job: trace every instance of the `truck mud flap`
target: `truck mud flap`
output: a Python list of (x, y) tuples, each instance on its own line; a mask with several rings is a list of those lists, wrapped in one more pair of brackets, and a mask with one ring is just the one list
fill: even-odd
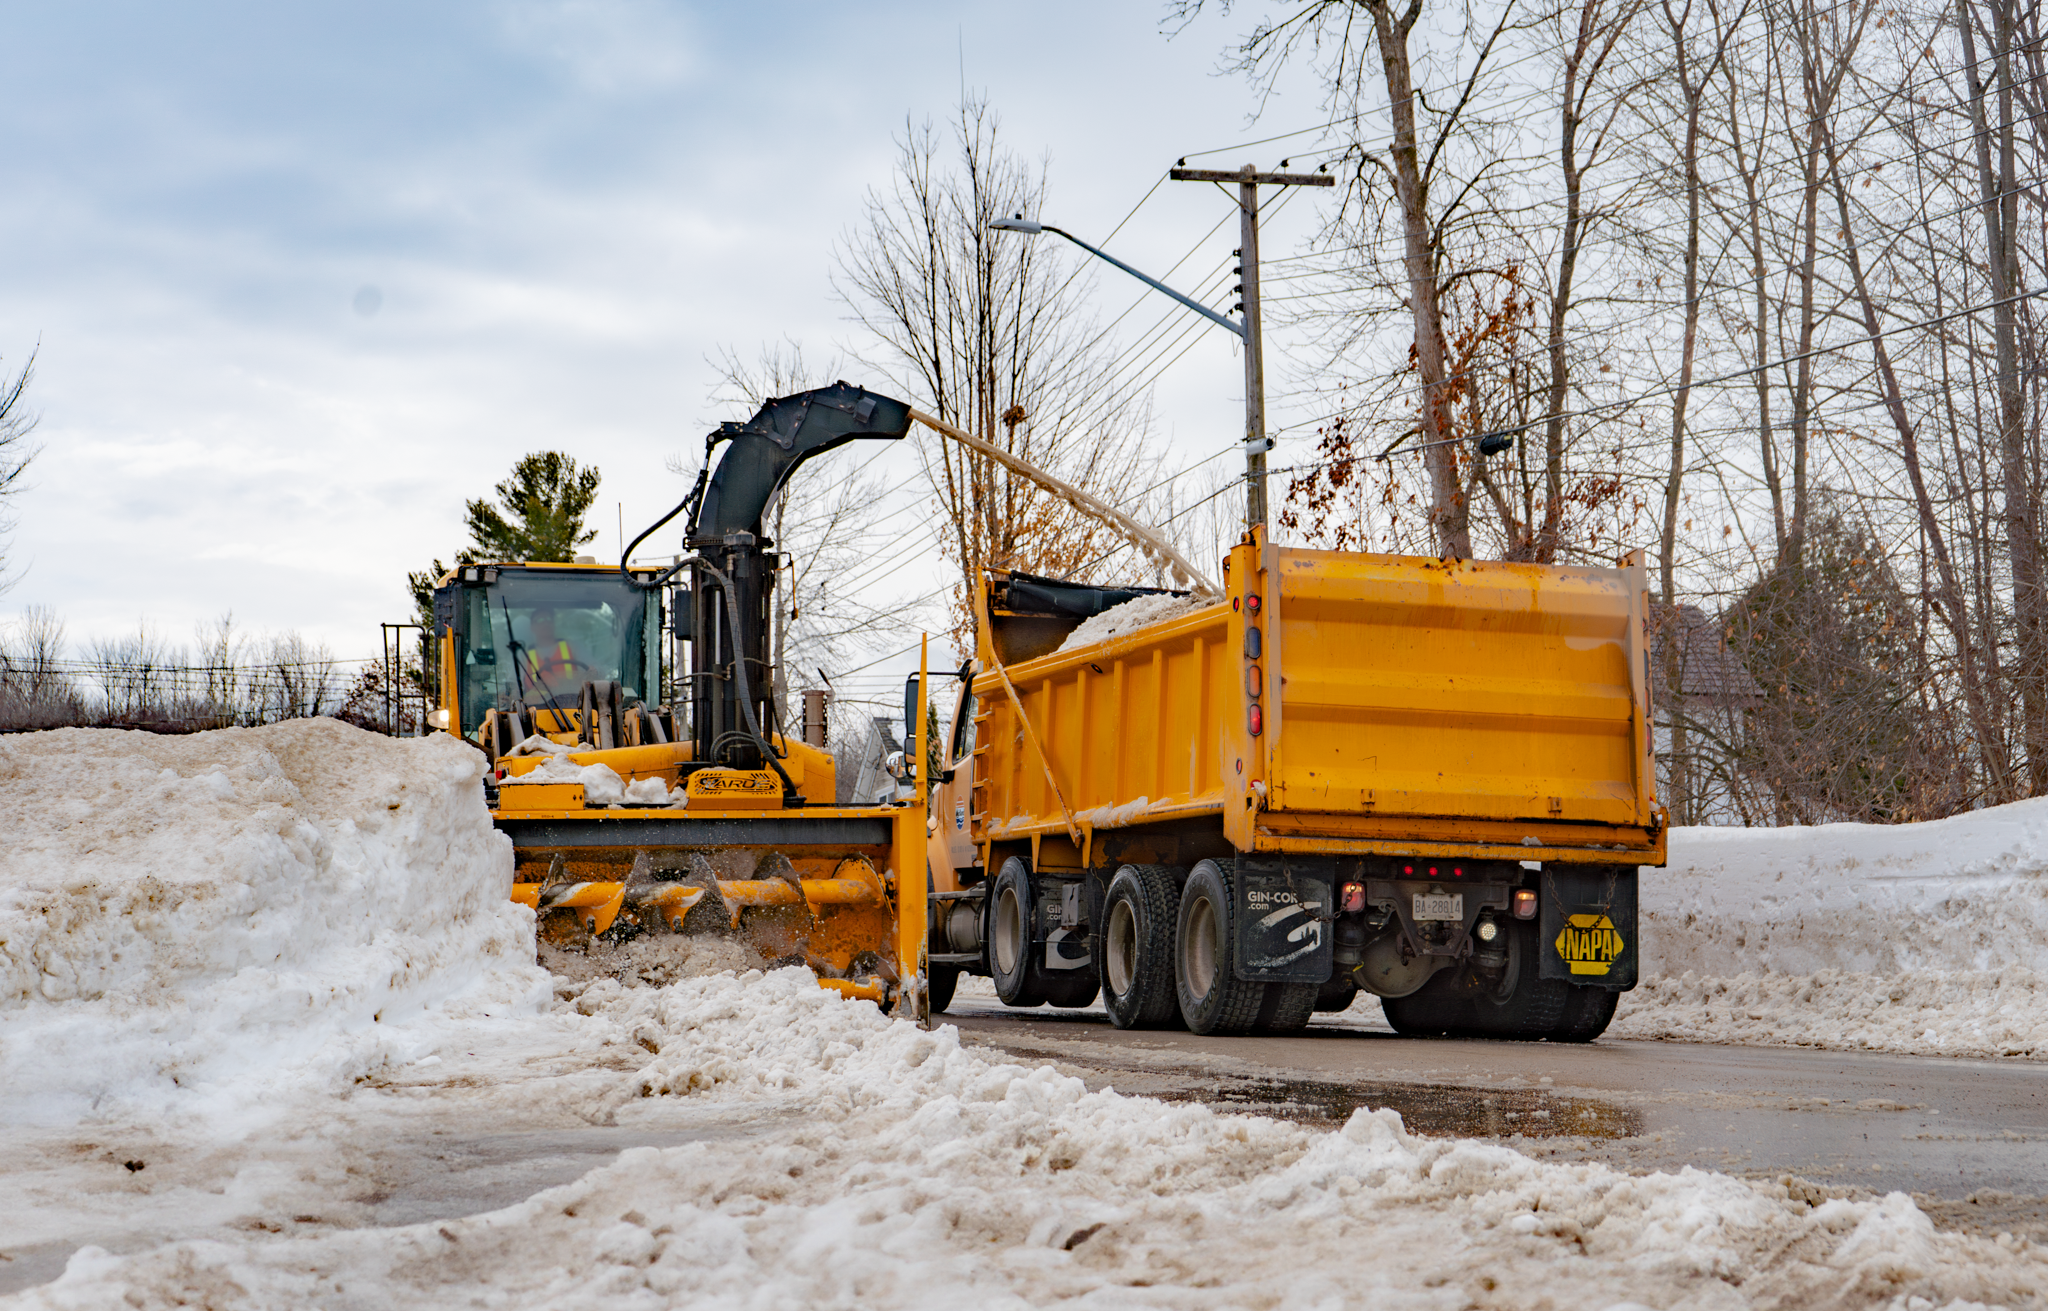
[(1332, 908), (1333, 864), (1326, 861), (1240, 858), (1235, 862), (1234, 881), (1238, 903), (1235, 975), (1241, 980), (1278, 983), (1324, 983), (1332, 974)]
[(1633, 866), (1545, 868), (1541, 873), (1539, 926), (1540, 978), (1562, 980), (1578, 985), (1623, 990), (1635, 987), (1639, 976), (1638, 871)]

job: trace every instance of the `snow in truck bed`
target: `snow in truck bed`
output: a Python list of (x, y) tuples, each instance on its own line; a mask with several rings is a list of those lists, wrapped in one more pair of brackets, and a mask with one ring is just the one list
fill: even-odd
[[(482, 810), (475, 753), (446, 739), (395, 743), (320, 722), (180, 739), (65, 732), (8, 739), (0, 768), (0, 824), (23, 837), (0, 857), (0, 1043), (10, 1124), (72, 1117), (92, 1143), (116, 1142), (141, 1119), (232, 1148), (244, 1129), (202, 1112), (262, 1090), (265, 1112), (368, 1142), (395, 1109), (470, 1123), (538, 1104), (589, 1125), (656, 1101), (752, 1116), (748, 1134), (627, 1152), (612, 1164), (500, 1211), (420, 1225), (291, 1231), (300, 1196), (323, 1185), (254, 1160), (235, 1179), (249, 1213), (120, 1255), (83, 1247), (58, 1281), (0, 1302), (5, 1307), (541, 1306), (594, 1308), (968, 1305), (1530, 1307), (2037, 1304), (2048, 1296), (2048, 1263), (2035, 1248), (1938, 1232), (1905, 1196), (1855, 1203), (1694, 1170), (1650, 1176), (1533, 1159), (1502, 1145), (1409, 1136), (1392, 1111), (1360, 1112), (1337, 1133), (1118, 1094), (963, 1048), (950, 1027), (927, 1032), (820, 989), (804, 971), (714, 975), (643, 989), (605, 980), (548, 997), (531, 961), (531, 916), (505, 899), (510, 853)], [(40, 1219), (0, 1199), (0, 1228), (61, 1230), (66, 1199), (54, 1197)], [(514, 1092), (472, 1075), (477, 1058), (528, 1080)], [(145, 1197), (163, 1166), (127, 1177), (109, 1167)]]

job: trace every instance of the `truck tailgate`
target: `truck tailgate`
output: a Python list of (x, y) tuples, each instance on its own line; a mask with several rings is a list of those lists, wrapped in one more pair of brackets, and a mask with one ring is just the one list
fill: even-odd
[(1643, 568), (1570, 568), (1268, 548), (1269, 667), (1282, 671), (1267, 730), (1268, 810), (1632, 826), (1653, 822)]

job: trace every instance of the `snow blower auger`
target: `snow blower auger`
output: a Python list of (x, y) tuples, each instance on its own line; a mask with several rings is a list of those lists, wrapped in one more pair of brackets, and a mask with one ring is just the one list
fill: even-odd
[[(465, 564), (442, 579), (434, 600), (443, 693), (435, 724), (482, 747), (492, 764), (485, 792), (496, 824), (516, 850), (514, 899), (535, 908), (544, 940), (570, 947), (649, 934), (710, 934), (730, 939), (756, 965), (808, 964), (825, 986), (922, 1019), (926, 1012), (926, 780), (893, 804), (837, 806), (833, 757), (778, 724), (769, 642), (781, 556), (763, 532), (763, 510), (803, 461), (854, 439), (901, 440), (911, 420), (904, 404), (843, 383), (769, 402), (747, 424), (725, 423), (707, 438), (705, 467), (686, 500), (633, 541), (616, 569), (593, 562)], [(629, 565), (639, 543), (686, 510), (685, 557), (665, 569)], [(925, 676), (909, 709), (917, 760), (925, 760)]]

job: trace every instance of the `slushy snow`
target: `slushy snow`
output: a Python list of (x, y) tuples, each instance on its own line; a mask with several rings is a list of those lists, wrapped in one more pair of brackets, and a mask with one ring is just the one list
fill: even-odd
[(1937, 821), (1891, 826), (1848, 824), (1776, 829), (1682, 828), (1671, 831), (1668, 867), (1640, 872), (1643, 984), (1623, 997), (1611, 1032), (1614, 1036), (1797, 1045), (1928, 1054), (2048, 1057), (2048, 799), (2032, 799)]
[[(309, 1192), (354, 1198), (339, 1163), (293, 1177), (254, 1159), (234, 1177), (235, 1207), (275, 1205), (122, 1255), (81, 1247), (59, 1281), (0, 1302), (8, 1308), (371, 1306), (721, 1307), (1027, 1305), (1133, 1306), (1658, 1307), (2028, 1305), (2048, 1298), (2048, 1260), (2032, 1246), (1938, 1232), (1906, 1196), (1851, 1202), (1701, 1171), (1633, 1176), (1601, 1165), (1540, 1162), (1501, 1145), (1411, 1136), (1391, 1111), (1361, 1111), (1338, 1133), (1119, 1094), (966, 1050), (950, 1027), (927, 1032), (824, 990), (803, 970), (685, 978), (655, 989), (548, 981), (532, 967), (532, 917), (507, 899), (512, 856), (481, 805), (480, 756), (449, 738), (396, 742), (313, 721), (183, 738), (73, 730), (8, 739), (0, 768), (9, 846), (0, 855), (0, 1062), (13, 1143), (26, 1121), (71, 1119), (77, 1141), (116, 1143), (142, 1125), (230, 1154), (247, 1126), (199, 1113), (264, 1097), (263, 1112), (332, 1139), (339, 1161), (426, 1115), (457, 1125), (543, 1114), (594, 1125), (663, 1103), (749, 1126), (680, 1147), (636, 1149), (574, 1182), (492, 1213), (397, 1228), (350, 1228), (345, 1204), (311, 1234), (284, 1233)], [(38, 1233), (61, 1233), (66, 1204), (106, 1216), (124, 1192), (67, 1202), (51, 1188)], [(125, 1185), (161, 1210), (154, 1169)]]
[(303, 1078), (340, 1086), (405, 1054), (404, 1022), (449, 1005), (531, 1009), (547, 996), (547, 977), (533, 967), (531, 913), (508, 900), (513, 854), (481, 805), (482, 756), (449, 736), (398, 742), (323, 719), (178, 737), (135, 732), (68, 729), (0, 738), (0, 1035), (0, 1113), (11, 1122), (44, 1122), (115, 1106), (194, 1105), (208, 1094), (227, 1112)]
[(590, 1029), (645, 1057), (592, 1099), (676, 1098), (778, 1109), (784, 1126), (772, 1134), (628, 1151), (613, 1164), (504, 1210), (460, 1220), (293, 1239), (235, 1234), (122, 1257), (81, 1249), (60, 1281), (18, 1297), (12, 1307), (539, 1306), (615, 1311), (646, 1307), (1102, 1306), (1107, 1307), (1610, 1307), (1624, 1301), (1666, 1308), (1857, 1306), (2035, 1303), (2048, 1294), (2048, 1261), (2038, 1249), (1939, 1232), (1905, 1195), (1854, 1203), (1694, 1170), (1637, 1177), (1601, 1166), (1542, 1163), (1503, 1146), (1410, 1136), (1393, 1111), (1359, 1111), (1338, 1133), (1087, 1089), (1077, 1079), (991, 1060), (962, 1046), (951, 1028), (927, 1032), (820, 989), (803, 970), (694, 979), (657, 990), (594, 983), (575, 1002)]

